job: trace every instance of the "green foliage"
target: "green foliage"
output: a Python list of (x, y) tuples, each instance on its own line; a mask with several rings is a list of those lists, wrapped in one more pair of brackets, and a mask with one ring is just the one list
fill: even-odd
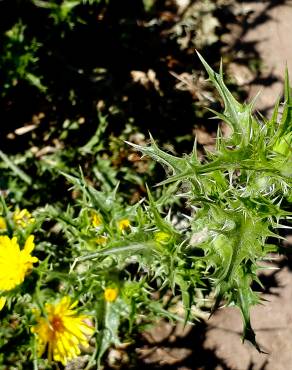
[(98, 4), (103, 0), (64, 0), (59, 3), (53, 1), (33, 0), (33, 3), (38, 7), (48, 9), (50, 12), (50, 16), (53, 20), (56, 25), (61, 23), (65, 23), (69, 25), (69, 27), (74, 27), (76, 20), (72, 19), (72, 14), (74, 10), (77, 6), (89, 4), (89, 5)]
[[(46, 305), (67, 296), (78, 302), (76, 312), (85, 316), (94, 328), (93, 337), (89, 337), (84, 369), (100, 368), (110, 347), (133, 344), (133, 337), (161, 317), (175, 322), (194, 323), (202, 308), (213, 313), (220, 304), (235, 305), (241, 310), (244, 324), (243, 337), (257, 346), (249, 315), (250, 307), (260, 302), (261, 296), (252, 289), (252, 283), (257, 280), (261, 262), (278, 249), (277, 230), (291, 215), (289, 208), (292, 198), (291, 109), (292, 105), (288, 74), (285, 80), (285, 98), (283, 114), (278, 115), (279, 101), (270, 120), (254, 115), (253, 104), (240, 104), (224, 83), (222, 66), (218, 74), (199, 56), (224, 105), (223, 113), (210, 109), (215, 116), (231, 128), (230, 137), (224, 137), (219, 128), (215, 149), (200, 157), (196, 141), (191, 154), (180, 157), (166, 151), (172, 136), (185, 143), (185, 136), (174, 116), (180, 106), (180, 116), (186, 109), (172, 92), (175, 82), (165, 89), (164, 76), (174, 69), (178, 73), (196, 46), (214, 45), (217, 39), (216, 29), (219, 23), (215, 15), (216, 6), (226, 1), (195, 2), (185, 9), (177, 4), (177, 16), (166, 20), (161, 16), (160, 1), (149, 0), (133, 3), (131, 8), (109, 0), (74, 0), (52, 1), (32, 0), (21, 3), (26, 10), (17, 22), (14, 18), (2, 37), (0, 64), (5, 112), (18, 111), (13, 104), (17, 88), (27, 84), (36, 87), (34, 96), (28, 96), (34, 106), (31, 112), (41, 119), (29, 123), (20, 115), (8, 129), (10, 140), (0, 151), (0, 236), (16, 237), (22, 250), (29, 237), (34, 233), (36, 246), (33, 253), (40, 261), (27, 268), (24, 280), (12, 289), (0, 291), (6, 302), (1, 313), (0, 368), (35, 369), (51, 369), (57, 366), (45, 350), (42, 354), (37, 351), (39, 334), (31, 330), (36, 324), (38, 311), (48, 323)], [(204, 97), (205, 84), (200, 87), (199, 76), (188, 89), (195, 98), (186, 100), (189, 108), (193, 101), (197, 118), (205, 117), (200, 107), (207, 101)], [(156, 124), (162, 120), (176, 133), (169, 135), (169, 142), (158, 145), (152, 137), (147, 147), (144, 134), (152, 123), (156, 136), (166, 128)], [(107, 55), (108, 40), (113, 38), (120, 47), (119, 55), (129, 58), (112, 60), (112, 51)], [(145, 51), (136, 54), (136, 48), (146, 36)], [(96, 40), (96, 47), (87, 49), (85, 37)], [(162, 177), (156, 162), (160, 162), (167, 171), (167, 178)], [(140, 151), (147, 157), (139, 161), (132, 148)], [(43, 26), (29, 23), (29, 12)], [(157, 45), (158, 34), (169, 49)], [(193, 65), (186, 67), (188, 79), (193, 72)], [(25, 125), (18, 130), (13, 126), (21, 121)], [(2, 254), (1, 266), (9, 264)], [(4, 239), (0, 239), (0, 253), (4, 248)], [(50, 321), (51, 328), (60, 325)], [(130, 149), (123, 141), (132, 142)], [(111, 290), (112, 297), (106, 295), (107, 289)], [(168, 55), (169, 50), (175, 50), (172, 57)], [(157, 72), (151, 69), (157, 64)]]
[(45, 93), (46, 89), (41, 82), (41, 78), (35, 74), (35, 65), (39, 59), (36, 54), (41, 45), (37, 41), (36, 39), (32, 39), (31, 41), (27, 40), (25, 34), (26, 26), (19, 20), (10, 30), (6, 32), (2, 49), (0, 60), (0, 70), (5, 72), (5, 76), (3, 81), (1, 81), (3, 85), (2, 95), (5, 95), (5, 91), (18, 84), (19, 80), (25, 80), (30, 84), (38, 88), (41, 91)]
[[(5, 367), (18, 360), (24, 366), (31, 361), (49, 369), (50, 365), (37, 354), (30, 332), (37, 319), (34, 313), (36, 309), (45, 312), (45, 303), (66, 296), (78, 301), (83, 312), (88, 313), (95, 326), (94, 334), (88, 352), (90, 356), (86, 368), (100, 367), (108, 348), (131, 342), (131, 335), (159, 317), (186, 322), (195, 322), (204, 302), (212, 300), (211, 315), (221, 304), (237, 306), (241, 311), (244, 325), (243, 338), (252, 342), (259, 349), (250, 320), (250, 306), (260, 303), (261, 296), (252, 289), (252, 283), (258, 281), (258, 271), (263, 268), (261, 261), (269, 258), (270, 253), (278, 250), (277, 245), (270, 244), (269, 238), (280, 239), (276, 231), (282, 227), (281, 220), (288, 220), (291, 215), (288, 206), (291, 199), (291, 100), (288, 73), (286, 73), (284, 110), (282, 116), (278, 119), (278, 103), (271, 120), (252, 114), (252, 104), (240, 104), (232, 95), (224, 83), (222, 69), (217, 73), (199, 56), (224, 103), (224, 113), (212, 112), (232, 128), (230, 136), (224, 138), (219, 129), (215, 149), (206, 153), (204, 159), (199, 159), (195, 143), (192, 153), (179, 158), (160, 149), (151, 136), (150, 146), (130, 145), (168, 168), (168, 177), (160, 183), (160, 192), (152, 193), (147, 187), (147, 198), (133, 204), (127, 204), (123, 193), (119, 191), (117, 173), (105, 159), (105, 144), (102, 138), (107, 126), (106, 119), (100, 116), (100, 125), (92, 138), (77, 151), (78, 156), (96, 155), (96, 159), (90, 176), (95, 173), (99, 182), (99, 190), (77, 169), (71, 170), (68, 163), (76, 161), (76, 152), (53, 153), (43, 171), (50, 171), (52, 176), (63, 177), (72, 185), (71, 191), (74, 196), (67, 204), (56, 203), (35, 209), (32, 219), (26, 210), (21, 211), (5, 202), (18, 203), (17, 190), (8, 196), (3, 193), (0, 220), (1, 235), (15, 236), (22, 246), (33, 232), (37, 237), (36, 254), (40, 262), (20, 285), (11, 290), (1, 292), (7, 301), (3, 313), (3, 337), (0, 347), (4, 351), (7, 346), (15, 346), (10, 357), (2, 358), (0, 364)], [(17, 162), (0, 152), (3, 170), (12, 172), (26, 189), (22, 195), (33, 185), (36, 191), (40, 185), (21, 169)], [(171, 210), (170, 205), (176, 204), (177, 197), (187, 207), (182, 215)], [(184, 315), (178, 314), (177, 301), (183, 302)], [(15, 316), (21, 324), (10, 327)], [(9, 189), (16, 185), (10, 180)], [(13, 338), (18, 338), (18, 344), (13, 342)]]
[(222, 69), (219, 74), (213, 71), (203, 58), (199, 56), (208, 73), (211, 82), (215, 85), (223, 100), (225, 109), (223, 114), (214, 112), (216, 116), (231, 127), (233, 133), (228, 137), (223, 137), (219, 130), (215, 152), (207, 153), (205, 161), (201, 163), (194, 153), (183, 158), (178, 158), (161, 151), (152, 139), (150, 147), (132, 146), (172, 169), (172, 174), (161, 184), (183, 184), (184, 191), (180, 192), (180, 197), (187, 199), (188, 204), (194, 209), (190, 223), (192, 234), (189, 241), (189, 250), (200, 250), (204, 256), (197, 258), (186, 254), (190, 260), (199, 260), (204, 263), (204, 279), (211, 281), (215, 290), (216, 300), (213, 310), (217, 308), (222, 300), (229, 304), (235, 304), (240, 308), (244, 321), (244, 330), (243, 337), (257, 346), (254, 333), (251, 327), (249, 313), (250, 306), (259, 302), (260, 298), (251, 288), (251, 283), (257, 280), (257, 272), (260, 267), (259, 262), (266, 258), (271, 251), (276, 251), (276, 247), (265, 243), (269, 237), (277, 237), (273, 229), (281, 226), (280, 221), (291, 214), (285, 207), (285, 202), (291, 195), (292, 180), (291, 175), (292, 162), (291, 139), (292, 121), (289, 117), (291, 113), (290, 89), (288, 75), (286, 73), (284, 112), (278, 124), (276, 111), (271, 120), (260, 120), (252, 114), (252, 104), (241, 104), (236, 101), (224, 83)]

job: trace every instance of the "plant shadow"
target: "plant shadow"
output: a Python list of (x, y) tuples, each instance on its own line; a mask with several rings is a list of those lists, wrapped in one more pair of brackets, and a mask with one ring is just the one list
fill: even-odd
[[(174, 326), (172, 333), (166, 338), (161, 341), (146, 341), (144, 336), (141, 341), (134, 345), (137, 346), (136, 353), (132, 357), (133, 363), (129, 365), (119, 367), (119, 369), (139, 369), (147, 370), (152, 369), (175, 370), (213, 370), (217, 369), (224, 370), (237, 370), (228, 364), (228, 360), (219, 357), (216, 353), (216, 348), (206, 348), (205, 343), (209, 328), (208, 323), (202, 322), (198, 322), (188, 330), (186, 334), (175, 336), (176, 329)], [(261, 370), (265, 370), (268, 360), (266, 360), (260, 368), (256, 364), (251, 361), (246, 370), (251, 370), (256, 369)], [(240, 342), (241, 333), (232, 332), (237, 335)]]

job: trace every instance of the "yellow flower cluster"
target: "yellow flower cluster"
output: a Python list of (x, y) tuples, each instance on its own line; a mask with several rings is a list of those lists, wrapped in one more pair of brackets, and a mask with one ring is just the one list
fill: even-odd
[[(35, 220), (32, 216), (30, 212), (26, 209), (19, 210), (21, 209), (17, 208), (14, 212), (12, 217), (14, 222), (18, 227), (25, 228), (31, 224), (35, 222)], [(7, 228), (7, 226), (6, 221), (4, 217), (0, 216), (0, 230), (6, 230)]]
[(77, 311), (74, 309), (78, 303), (77, 301), (71, 304), (71, 298), (68, 296), (64, 296), (60, 301), (53, 304), (46, 303), (45, 308), (45, 317), (41, 316), (39, 312), (36, 312), (36, 318), (37, 324), (32, 327), (31, 331), (36, 334), (38, 346), (38, 355), (41, 356), (47, 347), (48, 353), (48, 359), (61, 362), (65, 366), (69, 360), (76, 358), (80, 354), (80, 350), (79, 346), (88, 347), (89, 345), (89, 337), (94, 333), (94, 328), (88, 324), (90, 322), (89, 317), (82, 315), (78, 315)]
[(31, 224), (35, 222), (35, 220), (32, 216), (30, 212), (26, 209), (19, 210), (21, 209), (19, 209), (14, 210), (13, 219), (16, 225), (20, 227), (25, 228)]
[[(65, 366), (71, 360), (75, 358), (81, 353), (80, 346), (85, 347), (89, 347), (89, 340), (94, 332), (94, 328), (91, 323), (90, 317), (78, 313), (76, 309), (78, 301), (72, 302), (70, 296), (65, 296), (58, 301), (51, 303), (46, 303), (42, 311), (34, 310), (35, 323), (31, 329), (35, 336), (37, 342), (38, 356), (42, 356), (46, 350), (49, 361), (53, 360), (61, 363)], [(23, 282), (26, 276), (39, 259), (31, 254), (34, 249), (34, 235), (28, 237), (22, 250), (18, 243), (17, 237), (10, 238), (6, 236), (0, 236), (0, 291), (5, 292), (10, 291)], [(26, 209), (16, 209), (12, 215), (13, 220), (15, 225), (21, 228), (25, 228), (36, 221)], [(119, 291), (117, 287), (109, 287), (104, 290), (104, 300), (107, 302), (113, 302), (117, 299)], [(103, 223), (102, 216), (98, 213), (91, 213), (91, 222), (93, 227), (100, 228)], [(122, 219), (117, 222), (118, 231), (124, 231), (130, 228), (130, 221), (127, 219)], [(107, 236), (103, 235), (99, 235), (96, 239), (96, 243), (103, 245), (107, 242)], [(7, 225), (4, 217), (0, 217), (0, 230), (7, 230)], [(0, 310), (4, 307), (6, 300), (5, 296), (0, 297)]]

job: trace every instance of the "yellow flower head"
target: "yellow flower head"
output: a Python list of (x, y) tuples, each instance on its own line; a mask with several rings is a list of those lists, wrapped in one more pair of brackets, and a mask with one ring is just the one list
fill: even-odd
[(13, 218), (13, 219), (16, 225), (23, 228), (27, 227), (30, 224), (34, 223), (35, 221), (30, 212), (26, 209), (21, 209), (23, 210), (17, 209), (14, 211)]
[(154, 236), (155, 240), (159, 243), (167, 243), (171, 237), (171, 235), (167, 233), (162, 231), (159, 231), (154, 234)]
[(43, 317), (38, 314), (36, 318), (38, 323), (32, 327), (31, 331), (36, 334), (37, 338), (39, 356), (42, 356), (47, 346), (48, 354), (48, 359), (61, 362), (65, 366), (68, 361), (77, 357), (81, 352), (79, 348), (80, 345), (88, 348), (88, 336), (92, 335), (95, 329), (86, 323), (89, 319), (88, 317), (82, 315), (78, 315), (74, 308), (78, 304), (78, 300), (71, 304), (71, 299), (69, 296), (65, 296), (58, 302), (54, 304), (50, 304), (48, 303), (45, 305), (46, 317)]
[(106, 288), (104, 292), (104, 297), (107, 302), (111, 302), (115, 301), (118, 295), (118, 289), (116, 288)]
[(31, 256), (31, 252), (32, 252), (35, 246), (33, 241), (35, 236), (31, 235), (27, 239), (23, 249), (21, 251), (18, 244), (16, 236), (11, 239), (7, 236), (0, 236), (0, 290), (4, 291), (8, 291), (15, 288), (15, 287), (23, 282), (27, 273), (32, 269), (34, 263), (38, 261), (38, 258)]
[(122, 220), (118, 221), (118, 229), (121, 231), (123, 231), (129, 228), (130, 226), (130, 221), (127, 219), (120, 219)]
[(104, 245), (106, 244), (108, 239), (107, 236), (101, 235), (99, 236), (96, 238), (95, 237), (95, 242), (99, 245)]
[(92, 223), (93, 227), (100, 227), (102, 224), (102, 218), (100, 214), (94, 212), (93, 211), (91, 215)]
[(6, 222), (4, 217), (0, 217), (0, 230), (6, 230), (7, 228)]

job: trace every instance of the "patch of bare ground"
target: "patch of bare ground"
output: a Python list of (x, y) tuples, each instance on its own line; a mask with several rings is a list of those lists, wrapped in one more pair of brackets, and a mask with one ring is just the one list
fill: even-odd
[(260, 57), (262, 74), (260, 79), (253, 82), (249, 90), (249, 95), (252, 99), (259, 91), (260, 93), (256, 103), (256, 109), (270, 113), (277, 98), (282, 95), (284, 76), (286, 65), (292, 75), (292, 45), (290, 36), (292, 19), (292, 1), (279, 1), (275, 0), (269, 1), (255, 1), (251, 0), (242, 2), (242, 6), (245, 11), (252, 12), (246, 25), (246, 32), (244, 33), (242, 42), (246, 44), (254, 44), (257, 51)]

